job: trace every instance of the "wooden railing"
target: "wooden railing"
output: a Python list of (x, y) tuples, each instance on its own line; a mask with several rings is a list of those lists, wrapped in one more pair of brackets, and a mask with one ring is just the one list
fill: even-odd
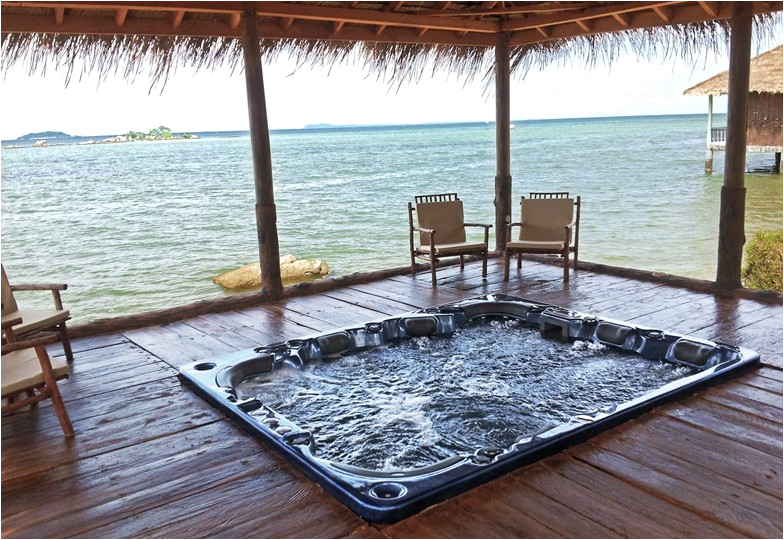
[(726, 143), (726, 134), (727, 130), (726, 126), (721, 128), (711, 128), (711, 143)]

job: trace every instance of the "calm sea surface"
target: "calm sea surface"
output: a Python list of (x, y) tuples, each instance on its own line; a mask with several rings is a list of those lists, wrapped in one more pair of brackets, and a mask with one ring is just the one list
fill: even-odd
[[(253, 261), (257, 256), (252, 165), (248, 133), (212, 134), (193, 140), (96, 145), (68, 144), (43, 148), (2, 148), (2, 259), (11, 281), (56, 281), (70, 284), (63, 298), (76, 322), (172, 306), (228, 294), (210, 280), (216, 275)], [(515, 122), (512, 140), (513, 202), (530, 191), (566, 191), (583, 196), (580, 256), (582, 260), (708, 279), (715, 277), (719, 205), (724, 153), (716, 153), (716, 173), (703, 175), (705, 115)], [(408, 265), (407, 202), (416, 194), (458, 191), (464, 202), (468, 221), (494, 223), (495, 128), (488, 124), (281, 131), (272, 133), (273, 168), (281, 254), (327, 259), (334, 275)], [(782, 229), (782, 175), (751, 173), (747, 175), (747, 237), (759, 229)], [(773, 154), (749, 154), (747, 169), (772, 165)], [(27, 304), (50, 301), (27, 296)]]

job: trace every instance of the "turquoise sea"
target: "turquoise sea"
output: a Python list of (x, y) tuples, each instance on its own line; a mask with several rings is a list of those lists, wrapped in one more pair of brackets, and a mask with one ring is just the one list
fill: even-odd
[[(44, 148), (9, 148), (4, 140), (1, 159), (2, 189), (2, 260), (12, 282), (49, 281), (69, 283), (64, 299), (76, 322), (178, 305), (228, 294), (210, 280), (216, 275), (253, 261), (257, 256), (252, 165), (248, 132), (202, 133), (197, 140), (80, 145), (84, 139), (68, 139)], [(580, 259), (589, 261), (708, 279), (715, 277), (719, 205), (724, 153), (716, 153), (714, 175), (703, 174), (706, 116), (688, 115), (513, 122), (512, 145), (513, 202), (530, 191), (566, 191), (583, 196)], [(273, 131), (271, 138), (281, 254), (327, 259), (334, 275), (408, 265), (407, 202), (416, 194), (457, 191), (463, 199), (468, 221), (494, 223), (495, 129), (492, 123)], [(747, 237), (757, 230), (782, 228), (782, 174), (747, 173)], [(748, 170), (772, 166), (773, 154), (748, 154)], [(50, 301), (27, 296), (27, 304)]]

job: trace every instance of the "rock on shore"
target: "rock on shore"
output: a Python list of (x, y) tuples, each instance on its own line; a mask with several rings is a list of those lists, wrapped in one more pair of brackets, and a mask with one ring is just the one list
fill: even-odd
[[(283, 282), (289, 284), (317, 279), (330, 273), (329, 267), (326, 261), (319, 259), (307, 259), (299, 260), (291, 255), (285, 255), (280, 258), (281, 277)], [(228, 272), (212, 278), (214, 282), (228, 289), (248, 289), (261, 287), (260, 263), (257, 261)]]

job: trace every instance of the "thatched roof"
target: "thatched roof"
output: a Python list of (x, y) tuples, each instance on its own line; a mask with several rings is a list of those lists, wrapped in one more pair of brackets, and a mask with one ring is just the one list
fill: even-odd
[[(761, 93), (780, 94), (784, 93), (784, 75), (782, 51), (783, 47), (781, 45), (750, 60), (749, 91)], [(706, 80), (684, 91), (684, 95), (723, 95), (728, 93), (729, 83), (729, 71), (725, 71)]]
[[(53, 67), (72, 71), (76, 59), (85, 59), (86, 71), (98, 71), (102, 76), (119, 71), (129, 78), (150, 65), (154, 80), (163, 81), (178, 64), (210, 69), (220, 65), (241, 66), (240, 21), (244, 12), (256, 15), (266, 58), (282, 53), (293, 55), (301, 64), (327, 64), (349, 60), (364, 63), (369, 70), (390, 81), (418, 78), (426, 68), (444, 68), (468, 77), (492, 73), (494, 45), (500, 35), (510, 42), (513, 71), (521, 72), (574, 56), (590, 64), (598, 60), (610, 60), (627, 49), (648, 56), (679, 54), (686, 57), (726, 47), (732, 2), (591, 2), (573, 1), (405, 2), (196, 2), (188, 1), (3, 2), (1, 8), (3, 70), (20, 62), (33, 72)], [(781, 20), (782, 2), (753, 2), (756, 32), (764, 37), (773, 35)]]

